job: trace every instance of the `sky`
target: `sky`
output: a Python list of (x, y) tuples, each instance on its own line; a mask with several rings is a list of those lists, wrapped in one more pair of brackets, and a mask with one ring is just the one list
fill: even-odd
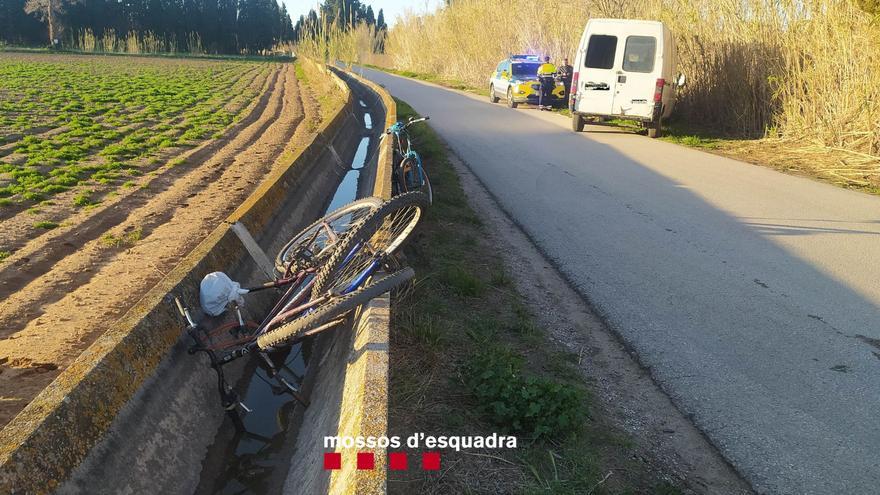
[[(428, 10), (432, 11), (442, 4), (444, 0), (361, 0), (361, 2), (372, 7), (377, 16), (380, 8), (384, 10), (386, 23), (390, 26), (394, 24), (396, 17), (401, 14), (407, 9), (420, 13)], [(281, 0), (286, 5), (294, 24), (299, 16), (307, 14), (310, 9), (317, 10), (319, 0)]]

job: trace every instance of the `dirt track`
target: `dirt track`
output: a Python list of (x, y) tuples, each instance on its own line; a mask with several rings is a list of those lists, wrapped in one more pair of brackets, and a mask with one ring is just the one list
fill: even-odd
[[(314, 89), (298, 82), (292, 64), (277, 64), (266, 78), (255, 78), (253, 84), (262, 84), (263, 90), (224, 136), (178, 155), (163, 158), (164, 165), (140, 179), (138, 186), (102, 203), (100, 207), (78, 212), (59, 228), (32, 239), (23, 239), (14, 256), (0, 266), (0, 383), (0, 425), (4, 425), (167, 272), (251, 192), (285, 152), (305, 142), (321, 117)], [(16, 217), (0, 220), (0, 236), (14, 236)], [(182, 158), (183, 164), (172, 164)]]

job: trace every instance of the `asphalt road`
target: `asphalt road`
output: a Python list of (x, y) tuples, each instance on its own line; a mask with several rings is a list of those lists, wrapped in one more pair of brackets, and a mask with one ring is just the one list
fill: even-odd
[(661, 386), (694, 421), (759, 493), (876, 494), (880, 489), (880, 263), (880, 199), (633, 134), (592, 126), (583, 134), (570, 132), (568, 119), (530, 109), (513, 110), (478, 97), (366, 69), (365, 74), (432, 119), (430, 123), (480, 179), (508, 213), (641, 358)]

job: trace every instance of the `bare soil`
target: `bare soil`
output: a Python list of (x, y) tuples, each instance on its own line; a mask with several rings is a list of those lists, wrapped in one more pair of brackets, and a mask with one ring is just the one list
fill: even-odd
[[(249, 74), (249, 85), (259, 85), (262, 94), (247, 105), (240, 120), (221, 137), (172, 156), (163, 156), (154, 171), (135, 179), (136, 185), (104, 200), (98, 207), (79, 211), (66, 218), (60, 227), (31, 239), (20, 239), (13, 255), (0, 265), (0, 391), (0, 426), (5, 425), (85, 349), (136, 302), (252, 192), (270, 170), (284, 160), (286, 154), (307, 142), (322, 119), (316, 88), (297, 80), (293, 64), (275, 64), (267, 74)], [(33, 223), (34, 217), (21, 212), (0, 222), (0, 233), (5, 236), (16, 235), (18, 222)], [(317, 85), (320, 75), (308, 77)]]

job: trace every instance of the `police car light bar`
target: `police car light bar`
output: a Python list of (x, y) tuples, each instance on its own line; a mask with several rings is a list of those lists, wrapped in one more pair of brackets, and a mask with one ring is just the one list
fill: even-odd
[(512, 59), (522, 60), (539, 61), (539, 57), (537, 55), (525, 54), (514, 54), (509, 56)]

